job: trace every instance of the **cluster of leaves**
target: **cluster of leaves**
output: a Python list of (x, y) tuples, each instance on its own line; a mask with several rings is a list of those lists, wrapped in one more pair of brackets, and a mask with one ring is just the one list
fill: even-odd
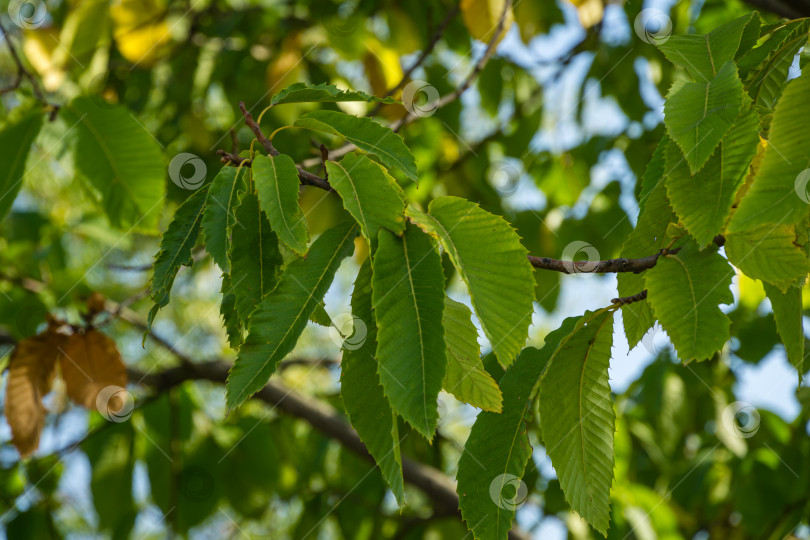
[[(797, 50), (807, 42), (807, 21), (796, 21), (774, 27), (761, 25), (758, 15), (750, 14), (720, 27), (706, 35), (674, 36), (659, 47), (677, 65), (683, 66), (691, 78), (674, 84), (668, 95), (665, 107), (666, 134), (659, 144), (642, 182), (638, 225), (625, 243), (621, 255), (631, 257), (676, 244), (683, 247), (678, 253), (665, 256), (653, 269), (641, 275), (619, 275), (619, 293), (628, 295), (646, 287), (649, 301), (623, 307), (625, 330), (632, 347), (659, 320), (684, 361), (708, 359), (721, 350), (728, 338), (731, 321), (717, 306), (734, 301), (728, 288), (736, 267), (752, 279), (761, 279), (773, 306), (777, 327), (791, 361), (801, 375), (806, 371), (801, 313), (802, 290), (808, 271), (808, 205), (799, 187), (802, 172), (810, 165), (799, 122), (808, 119), (801, 101), (810, 89), (810, 76), (803, 74), (787, 83), (788, 68)], [(725, 244), (726, 259), (717, 253), (717, 246)]]
[[(547, 338), (543, 350), (523, 350), (532, 311), (532, 268), (517, 235), (507, 222), (464, 199), (438, 196), (425, 212), (407, 203), (401, 189), (383, 166), (399, 168), (409, 179), (416, 179), (415, 161), (399, 136), (371, 120), (327, 110), (307, 113), (293, 125), (342, 136), (383, 163), (356, 152), (325, 166), (330, 181), (357, 225), (341, 225), (322, 234), (309, 249), (297, 196), (299, 180), (294, 160), (286, 155), (255, 156), (249, 179), (226, 167), (208, 190), (200, 190), (182, 205), (166, 234), (156, 261), (152, 293), (157, 307), (168, 302), (168, 292), (179, 265), (191, 262), (191, 250), (202, 227), (209, 252), (227, 274), (222, 312), (238, 355), (227, 384), (227, 403), (232, 409), (263, 387), (282, 358), (291, 350), (324, 295), (341, 260), (351, 253), (357, 226), (372, 249), (355, 283), (352, 308), (369, 332), (363, 347), (345, 352), (341, 391), (350, 417), (401, 503), (403, 495), (395, 414), (429, 440), (437, 425), (437, 396), (442, 388), (484, 411), (476, 423), (459, 464), (458, 482), (462, 513), (476, 538), (505, 538), (515, 512), (492, 502), (489, 483), (501, 481), (494, 493), (503, 491), (505, 474), (520, 478), (531, 453), (524, 420), (537, 393), (544, 442), (570, 506), (603, 534), (608, 528), (613, 466), (614, 414), (607, 373), (613, 334), (612, 308), (570, 319)], [(709, 359), (728, 341), (730, 320), (718, 306), (733, 302), (729, 288), (734, 264), (750, 277), (764, 280), (790, 360), (804, 373), (800, 291), (808, 272), (807, 242), (808, 206), (794, 191), (795, 178), (807, 167), (807, 147), (801, 136), (806, 110), (799, 101), (810, 91), (810, 76), (803, 75), (786, 84), (788, 64), (778, 59), (795, 55), (794, 31), (808, 37), (804, 20), (777, 28), (761, 26), (758, 16), (752, 13), (704, 35), (676, 36), (660, 46), (669, 59), (685, 67), (694, 81), (678, 81), (668, 95), (665, 108), (666, 132), (644, 177), (640, 222), (623, 248), (628, 257), (666, 250), (657, 265), (647, 273), (620, 278), (620, 292), (648, 291), (648, 302), (625, 305), (625, 326), (633, 346), (659, 320), (683, 361)], [(445, 252), (467, 286), (475, 313), (499, 363), (507, 371), (497, 386), (482, 368), (468, 309), (446, 297), (440, 252)], [(282, 91), (272, 102), (356, 100), (364, 96), (332, 89), (299, 86)], [(710, 246), (719, 234), (725, 234), (728, 261)], [(305, 259), (283, 257), (278, 242)], [(759, 143), (765, 150), (752, 167)]]
[[(689, 380), (664, 357), (617, 404), (626, 414), (615, 415), (607, 375), (613, 327), (613, 307), (566, 320), (541, 349), (524, 348), (534, 301), (550, 312), (556, 305), (560, 274), (531, 270), (525, 252), (556, 253), (571, 240), (591, 240), (603, 255), (645, 257), (669, 247), (653, 270), (618, 277), (621, 296), (648, 290), (648, 300), (622, 307), (625, 330), (634, 346), (657, 320), (667, 331), (683, 361), (716, 357), (732, 335), (740, 340), (737, 356), (755, 363), (781, 338), (797, 371), (805, 372), (801, 285), (807, 272), (807, 206), (794, 191), (796, 177), (808, 166), (805, 140), (807, 74), (786, 83), (792, 59), (807, 42), (807, 21), (769, 24), (750, 14), (706, 35), (674, 36), (658, 47), (672, 63), (655, 82), (665, 90), (677, 75), (666, 101), (666, 133), (637, 188), (642, 214), (630, 234), (614, 183), (598, 194), (584, 219), (556, 215), (582, 198), (590, 166), (611, 149), (622, 148), (633, 171), (642, 172), (658, 134), (598, 136), (560, 153), (537, 151), (528, 145), (543, 121), (542, 92), (523, 66), (505, 57), (491, 59), (476, 84), (483, 111), (493, 117), (514, 106), (515, 116), (465, 153), (453, 134), (462, 132), (458, 102), (406, 128), (406, 141), (372, 120), (309, 104), (356, 101), (379, 103), (381, 116), (395, 119), (403, 107), (384, 95), (400, 80), (399, 57), (428, 42), (422, 6), (365, 2), (348, 18), (329, 1), (290, 6), (293, 14), (211, 7), (194, 20), (195, 38), (169, 48), (172, 13), (153, 2), (92, 2), (60, 7), (60, 48), (47, 27), (26, 32), (26, 53), (49, 87), (82, 79), (83, 94), (60, 109), (56, 130), (28, 107), (15, 108), (0, 132), (0, 151), (9, 166), (0, 176), (0, 217), (6, 216), (3, 260), (20, 275), (53, 276), (53, 298), (12, 290), (14, 307), (0, 312), (16, 339), (31, 337), (49, 308), (86, 292), (85, 270), (66, 256), (57, 222), (10, 205), (38, 160), (36, 139), (75, 168), (84, 196), (97, 203), (114, 228), (148, 233), (157, 227), (165, 197), (176, 202), (187, 194), (166, 181), (161, 146), (199, 152), (213, 171), (210, 147), (232, 121), (228, 113), (199, 116), (216, 100), (258, 102), (272, 89), (303, 79), (346, 81), (326, 55), (307, 54), (322, 33), (342, 59), (363, 63), (365, 92), (339, 90), (333, 85), (293, 85), (272, 97), (268, 120), (301, 128), (278, 132), (290, 154), (242, 153), (252, 167), (226, 167), (182, 203), (168, 228), (155, 264), (150, 322), (167, 303), (178, 269), (198, 258), (200, 239), (223, 275), (221, 310), (231, 346), (239, 352), (227, 389), (227, 407), (236, 408), (267, 381), (310, 322), (331, 325), (321, 301), (341, 262), (353, 252), (363, 264), (355, 281), (351, 310), (358, 324), (343, 351), (340, 398), (349, 418), (383, 471), (380, 480), (352, 456), (341, 451), (336, 475), (325, 465), (326, 439), (292, 422), (263, 421), (267, 415), (245, 404), (220, 428), (198, 429), (206, 399), (189, 385), (144, 406), (129, 422), (108, 427), (82, 446), (94, 465), (91, 483), (100, 527), (126, 535), (135, 519), (130, 495), (135, 459), (146, 462), (154, 501), (180, 532), (213, 515), (223, 497), (245, 517), (259, 516), (272, 495), (306, 501), (296, 538), (318, 529), (339, 492), (370, 511), (353, 513), (343, 504), (335, 513), (345, 537), (367, 524), (388, 486), (401, 504), (405, 495), (401, 459), (404, 453), (442, 467), (436, 398), (441, 388), (482, 410), (459, 460), (457, 478), (462, 513), (477, 539), (506, 536), (519, 498), (509, 492), (520, 478), (544, 499), (544, 514), (564, 516), (575, 509), (599, 531), (617, 537), (649, 527), (639, 509), (653, 520), (659, 536), (695, 533), (705, 523), (718, 524), (739, 512), (750, 535), (789, 530), (802, 515), (806, 490), (777, 488), (807, 477), (808, 450), (800, 416), (792, 426), (769, 415), (766, 436), (744, 453), (737, 438), (716, 434), (734, 456), (717, 456), (710, 436), (696, 452), (692, 435), (708, 422), (720, 422), (720, 398), (696, 394), (706, 380), (725, 397), (732, 378), (712, 375), (722, 362), (689, 366), (701, 375)], [(638, 96), (637, 59), (657, 65), (662, 56), (654, 46), (605, 44), (589, 32), (583, 45), (596, 51), (588, 73), (631, 119), (640, 120), (649, 109)], [(547, 197), (545, 210), (511, 212), (487, 175), (503, 156), (526, 158), (523, 165)], [(327, 145), (343, 138), (360, 149), (323, 165), (334, 195), (312, 202), (313, 187), (300, 193), (296, 163), (314, 131)], [(503, 2), (463, 1), (463, 24), (449, 24), (442, 46), (466, 54), (470, 35), (486, 42)], [(774, 312), (771, 328), (753, 303), (727, 312), (732, 265), (763, 282)], [(52, 373), (53, 361), (22, 376), (33, 342), (22, 341), (10, 364), (41, 427), (41, 396), (50, 386), (33, 375)], [(525, 41), (563, 18), (556, 2), (517, 2), (514, 18)], [(471, 310), (444, 293), (453, 272), (465, 282), (478, 321), (494, 352), (481, 357)], [(544, 444), (559, 478), (546, 482), (529, 456)], [(699, 30), (729, 19), (727, 8), (708, 2), (696, 25)], [(29, 462), (28, 483), (48, 489), (37, 475), (52, 467), (45, 458)], [(443, 92), (450, 90), (438, 63), (425, 63), (425, 75)], [(582, 25), (590, 29), (602, 16), (587, 18), (595, 2), (575, 2)], [(676, 485), (672, 506), (699, 517), (689, 521), (658, 494), (662, 485)], [(371, 18), (387, 21), (391, 34), (383, 38), (361, 24)], [(271, 62), (260, 61), (268, 28), (277, 34)], [(719, 495), (710, 480), (723, 477), (739, 495)], [(324, 209), (337, 200), (345, 211), (323, 226)], [(110, 48), (109, 78), (97, 79), (94, 71)], [(39, 509), (20, 513), (15, 528), (37, 522)], [(680, 4), (672, 17), (684, 30), (692, 21)], [(172, 76), (132, 68), (161, 64)], [(402, 443), (410, 430), (424, 436), (420, 443)], [(447, 524), (446, 537), (461, 537), (457, 524)], [(696, 467), (703, 481), (684, 483)], [(109, 494), (126, 491), (125, 505)], [(638, 9), (625, 3), (630, 22)], [(238, 41), (256, 44), (248, 54)]]

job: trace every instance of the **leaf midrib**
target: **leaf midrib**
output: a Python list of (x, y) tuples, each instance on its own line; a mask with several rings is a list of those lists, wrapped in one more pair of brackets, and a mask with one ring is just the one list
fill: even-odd
[(421, 378), (422, 386), (423, 410), (425, 425), (425, 430), (426, 434), (430, 433), (429, 421), (427, 416), (426, 387), (426, 378), (425, 367), (426, 359), (422, 327), (418, 304), (416, 300), (416, 295), (413, 280), (409, 254), (408, 253), (407, 240), (405, 235), (403, 235), (403, 249), (406, 265), (406, 270), (408, 278), (415, 310), (419, 336), (420, 348), (420, 366), (422, 374)]
[[(357, 190), (357, 188), (350, 175), (348, 171), (343, 167), (342, 163), (337, 162), (333, 162), (336, 166), (340, 168), (349, 182), (359, 211), (362, 222), (363, 228), (367, 236), (371, 236), (371, 231), (368, 226), (364, 211), (363, 211), (359, 196)], [(407, 251), (406, 253), (406, 260), (407, 258)], [(404, 236), (403, 239), (404, 242)]]

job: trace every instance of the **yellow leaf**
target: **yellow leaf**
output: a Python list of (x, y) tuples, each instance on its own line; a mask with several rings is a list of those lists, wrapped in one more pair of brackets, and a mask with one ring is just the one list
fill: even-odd
[(266, 84), (271, 93), (277, 93), (291, 84), (306, 80), (305, 65), (301, 52), (300, 41), (298, 34), (292, 34), (284, 39), (280, 50), (274, 57), (267, 67), (266, 78)]
[[(373, 95), (381, 97), (386, 95), (389, 89), (394, 87), (402, 80), (403, 74), (398, 53), (375, 40), (366, 42), (366, 50), (363, 57), (363, 63), (372, 91)], [(405, 112), (404, 108), (400, 105), (385, 105), (379, 109), (379, 114), (384, 117), (390, 119), (400, 118)]]
[[(464, 22), (470, 34), (476, 39), (486, 43), (490, 41), (497, 30), (500, 18), (504, 10), (506, 0), (462, 0), (460, 6)], [(499, 43), (512, 24), (514, 17), (511, 9), (507, 12), (503, 29), (498, 39)]]
[(110, 8), (110, 15), (114, 24), (114, 38), (121, 55), (132, 63), (146, 67), (153, 65), (165, 52), (165, 46), (170, 40), (170, 29), (164, 18), (165, 10), (162, 4), (152, 0), (122, 0), (114, 3)]
[(54, 375), (56, 359), (59, 355), (59, 349), (65, 338), (50, 329), (41, 334), (21, 341), (14, 350), (10, 358), (5, 400), (5, 414), (12, 431), (12, 442), (24, 458), (38, 448), (40, 435), (44, 425), (45, 409), (42, 403), (42, 397), (50, 391)]
[(386, 47), (377, 41), (366, 41), (366, 49), (363, 59), (364, 68), (372, 89), (372, 93), (377, 96), (384, 96), (388, 89), (399, 83), (403, 76), (403, 72), (400, 65), (399, 56), (394, 50)]
[(760, 304), (765, 298), (765, 293), (761, 280), (751, 278), (739, 271), (737, 271), (740, 303), (750, 310), (755, 311)]
[(583, 27), (587, 29), (598, 23), (602, 20), (604, 13), (604, 7), (603, 0), (571, 0), (573, 4), (577, 7), (577, 11), (580, 22)]
[(59, 43), (59, 30), (52, 27), (25, 30), (24, 36), (23, 51), (27, 59), (42, 78), (43, 85), (47, 91), (56, 91), (64, 81), (65, 73), (62, 69), (61, 65), (55, 57), (56, 49)]
[(124, 58), (133, 63), (145, 67), (151, 66), (165, 54), (165, 46), (170, 40), (170, 33), (168, 25), (164, 20), (157, 23), (138, 28), (123, 30), (116, 29), (115, 38), (119, 51)]
[[(88, 409), (96, 409), (96, 402), (99, 392), (111, 386), (124, 388), (127, 383), (126, 370), (114, 341), (96, 330), (91, 329), (82, 334), (75, 334), (66, 338), (60, 362), (61, 373), (65, 383), (67, 393), (74, 402)], [(119, 406), (110, 405), (114, 412), (124, 405), (123, 401)]]

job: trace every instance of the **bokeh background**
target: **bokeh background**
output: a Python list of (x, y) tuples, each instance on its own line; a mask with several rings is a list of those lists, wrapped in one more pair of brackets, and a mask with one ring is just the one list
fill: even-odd
[[(421, 117), (400, 131), (419, 162), (419, 185), (400, 179), (410, 200), (425, 203), (439, 194), (465, 197), (513, 222), (531, 255), (615, 258), (636, 220), (638, 181), (662, 133), (663, 96), (680, 74), (650, 41), (674, 33), (705, 32), (754, 8), (737, 1), (628, 2), (515, 0), (514, 21), (471, 87), (452, 103), (435, 111), (430, 100), (456, 89), (487, 49), (453, 1), (274, 1), (39, 1), (2, 3), (3, 40), (0, 44), (0, 88), (14, 84), (18, 71), (6, 42), (12, 42), (51, 105), (85, 94), (103, 108), (124, 109), (161, 147), (166, 166), (183, 151), (202, 159), (209, 182), (221, 165), (215, 150), (247, 150), (253, 137), (236, 106), (242, 100), (256, 116), (276, 93), (293, 82), (329, 83), (382, 96), (398, 85), (425, 48), (434, 48), (408, 79), (418, 90), (411, 103)], [(253, 402), (226, 417), (222, 385), (192, 381), (166, 393), (132, 386), (136, 409), (129, 421), (111, 425), (98, 414), (70, 405), (59, 383), (45, 401), (50, 412), (38, 452), (21, 462), (4, 422), (0, 427), (0, 527), (6, 538), (163, 538), (173, 531), (191, 538), (463, 538), (467, 533), (457, 516), (436, 510), (420, 491), (408, 487), (409, 505), (400, 512), (377, 471), (305, 423)], [(609, 377), (618, 410), (611, 538), (810, 538), (810, 394), (786, 360), (761, 284), (739, 276), (732, 284), (735, 302), (724, 309), (733, 320), (731, 342), (712, 362), (681, 365), (664, 332), (656, 328), (631, 352), (618, 323)], [(152, 227), (117, 224), (98, 189), (84, 179), (69, 146), (72, 126), (58, 115), (37, 137), (21, 193), (0, 226), (0, 347), (3, 368), (15, 342), (40, 331), (49, 312), (77, 322), (92, 291), (128, 305), (131, 318), (111, 318), (102, 329), (117, 342), (126, 364), (144, 373), (177, 365), (177, 357), (134, 323), (151, 307), (144, 295), (161, 232), (189, 192), (165, 177), (165, 204)], [(232, 359), (219, 314), (221, 272), (200, 249), (193, 267), (180, 272), (171, 299), (154, 326), (154, 334), (194, 360)], [(569, 510), (534, 425), (529, 432), (536, 449), (524, 480), (529, 490), (517, 513), (518, 524), (535, 538), (592, 538), (593, 532)], [(530, 344), (538, 345), (565, 317), (606, 306), (617, 293), (615, 276), (539, 272)], [(295, 390), (340, 409), (340, 341), (330, 329), (311, 324), (277, 376)], [(442, 392), (439, 439), (431, 446), (418, 436), (405, 438), (402, 452), (452, 475), (477, 411)], [(305, 187), (301, 199), (313, 236), (331, 226), (341, 213), (339, 203)], [(326, 311), (334, 318), (348, 312), (351, 284), (364, 254), (361, 250), (343, 265), (326, 298)], [(299, 161), (320, 157), (319, 143), (304, 130), (284, 130), (275, 145)], [(0, 122), (39, 101), (28, 80), (1, 96)], [(268, 133), (316, 106), (292, 104), (270, 110), (261, 123)], [(451, 297), (469, 304), (464, 286), (448, 267)], [(382, 121), (395, 121), (407, 111), (398, 104), (374, 111)], [(743, 414), (730, 426), (722, 413), (738, 401)], [(347, 112), (367, 115), (370, 105), (339, 104)], [(800, 73), (805, 51), (796, 56), (790, 77)], [(641, 10), (652, 10), (639, 31)], [(766, 21), (778, 21), (777, 14), (761, 11)]]

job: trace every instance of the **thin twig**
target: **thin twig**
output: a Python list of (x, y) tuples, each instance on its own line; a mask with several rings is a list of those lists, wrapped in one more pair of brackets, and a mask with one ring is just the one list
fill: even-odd
[(268, 154), (275, 156), (279, 155), (279, 153), (275, 148), (272, 143), (263, 133), (260, 127), (253, 118), (251, 114), (247, 109), (244, 103), (240, 101), (239, 106), (245, 120), (246, 125), (251, 129)]
[[(484, 54), (479, 60), (471, 72), (457, 89), (444, 96), (440, 97), (436, 104), (435, 111), (451, 103), (457, 99), (469, 88), (486, 65), (494, 52), (503, 31), (507, 12), (511, 9), (512, 1), (507, 0), (495, 31), (495, 33), (489, 42)], [(393, 131), (397, 132), (404, 126), (419, 118), (419, 116), (409, 112), (407, 114), (389, 126)], [(338, 158), (352, 151), (357, 147), (350, 143), (344, 145), (337, 149), (330, 151), (332, 159)], [(307, 160), (302, 161), (300, 165), (305, 168), (316, 166), (318, 163), (318, 158), (312, 158)]]
[(60, 106), (48, 102), (35, 76), (26, 69), (5, 27), (0, 22), (0, 28), (13, 60), (17, 68), (17, 78), (10, 86), (0, 90), (0, 95), (15, 90), (19, 88), (24, 78), (30, 82), (34, 95), (39, 102), (47, 108), (51, 109), (49, 119), (53, 122), (58, 112)]
[[(455, 4), (440, 23), (428, 44), (417, 59), (404, 73), (399, 83), (387, 91), (384, 97), (392, 96), (395, 92), (404, 86), (414, 71), (421, 66), (441, 39), (448, 25), (460, 10), (460, 2)], [(373, 117), (382, 107), (384, 103), (378, 102), (368, 115)]]
[[(446, 106), (460, 97), (472, 84), (480, 73), (484, 68), (495, 51), (496, 47), (502, 36), (507, 16), (512, 5), (512, 0), (508, 0), (504, 3), (504, 7), (494, 34), (488, 43), (485, 51), (472, 70), (459, 87), (445, 96), (440, 97), (436, 104), (436, 110)], [(403, 126), (420, 117), (416, 114), (409, 112), (391, 127), (396, 132)]]
[(636, 294), (630, 296), (624, 297), (613, 298), (611, 301), (612, 304), (617, 304), (620, 306), (626, 305), (645, 300), (647, 297), (648, 290), (644, 288), (644, 290)]

